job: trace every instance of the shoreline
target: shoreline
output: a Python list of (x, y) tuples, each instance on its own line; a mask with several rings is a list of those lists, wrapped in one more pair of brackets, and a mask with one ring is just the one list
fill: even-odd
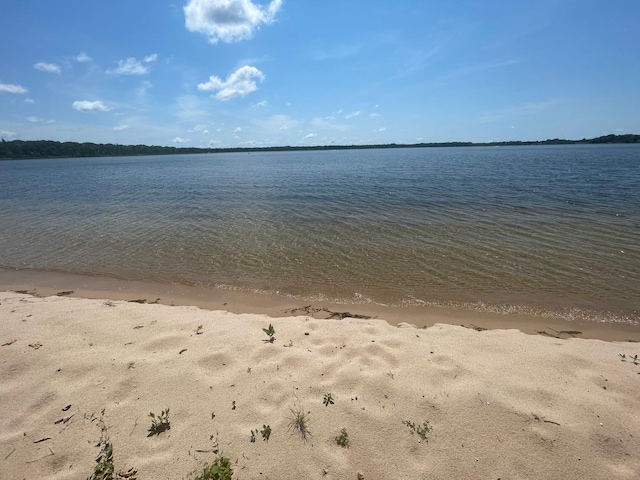
[(537, 315), (514, 312), (507, 313), (438, 306), (388, 306), (371, 303), (334, 303), (326, 301), (309, 302), (299, 298), (280, 295), (219, 288), (163, 284), (127, 280), (115, 278), (31, 270), (0, 269), (0, 290), (24, 293), (47, 297), (56, 295), (90, 299), (115, 300), (150, 304), (155, 303), (171, 306), (194, 306), (204, 310), (229, 312), (235, 314), (254, 314), (277, 318), (301, 316), (325, 319), (346, 317), (381, 319), (393, 326), (404, 324), (425, 328), (441, 323), (483, 330), (516, 329), (528, 335), (541, 335), (560, 338), (570, 337), (611, 341), (640, 342), (640, 324), (599, 322), (576, 318), (571, 320), (547, 315)]

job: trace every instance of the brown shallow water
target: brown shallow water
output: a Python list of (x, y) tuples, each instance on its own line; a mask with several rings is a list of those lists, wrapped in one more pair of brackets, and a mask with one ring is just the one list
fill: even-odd
[(111, 278), (49, 272), (27, 271), (0, 269), (0, 291), (18, 291), (43, 296), (59, 295), (110, 300), (141, 301), (145, 303), (158, 303), (168, 305), (193, 305), (210, 310), (224, 310), (236, 313), (249, 313), (266, 314), (273, 317), (310, 316), (317, 318), (329, 318), (331, 313), (361, 315), (384, 320), (395, 325), (406, 323), (422, 328), (439, 323), (455, 324), (478, 329), (517, 329), (528, 334), (538, 334), (568, 338), (594, 338), (609, 341), (640, 342), (640, 327), (639, 323), (595, 322), (588, 318), (570, 317), (537, 313), (526, 313), (455, 307), (418, 305), (390, 306), (368, 303), (354, 304), (334, 303), (326, 301), (304, 302), (300, 299), (281, 295), (215, 288), (157, 284)]

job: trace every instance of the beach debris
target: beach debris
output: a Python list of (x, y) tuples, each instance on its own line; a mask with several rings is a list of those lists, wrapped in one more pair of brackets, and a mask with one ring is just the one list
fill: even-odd
[(147, 302), (147, 300), (145, 299), (136, 299), (132, 300), (128, 300), (129, 303), (131, 303), (146, 304)]
[(43, 346), (40, 342), (37, 342), (35, 343), (27, 345), (35, 350), (36, 350)]
[(17, 339), (13, 339), (7, 342), (2, 344), (2, 346), (7, 346), (11, 345), (17, 341)]
[(179, 354), (181, 354), (187, 351), (187, 349), (185, 348), (181, 350), (180, 349)]
[(376, 318), (367, 315), (355, 314), (348, 312), (336, 312), (332, 311), (325, 307), (321, 308), (317, 308), (307, 305), (307, 306), (289, 309), (284, 311), (284, 313), (295, 314), (301, 312), (310, 315), (321, 312), (327, 313), (330, 315), (325, 319), (337, 319), (341, 320), (345, 318), (367, 319)]
[(41, 443), (45, 441), (53, 439), (50, 437), (46, 437), (44, 438), (43, 438), (33, 442), (35, 444)]
[(71, 408), (72, 404), (68, 404), (68, 405), (62, 408), (61, 411), (65, 412), (67, 411)]
[(193, 331), (197, 334), (195, 335), (201, 335), (203, 332), (203, 325), (198, 325), (196, 329)]
[(55, 295), (60, 297), (61, 296), (67, 296), (72, 294), (75, 292), (72, 290), (68, 290), (70, 291), (62, 291), (55, 294)]

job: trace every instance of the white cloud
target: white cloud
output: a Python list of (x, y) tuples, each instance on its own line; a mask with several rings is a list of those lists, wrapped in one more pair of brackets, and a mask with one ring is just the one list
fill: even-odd
[(23, 94), (27, 93), (27, 89), (19, 85), (10, 84), (6, 84), (0, 83), (0, 92), (5, 92), (15, 94)]
[(2, 137), (11, 138), (15, 137), (17, 135), (16, 132), (12, 131), (0, 131), (0, 134)]
[(150, 63), (155, 61), (159, 55), (153, 54), (144, 58), (142, 62), (132, 57), (118, 61), (118, 67), (114, 69), (107, 69), (106, 74), (129, 75), (144, 75), (149, 73), (149, 68), (142, 63)]
[(344, 118), (349, 119), (359, 116), (361, 113), (360, 111), (356, 111), (346, 115), (346, 117)]
[(100, 111), (105, 112), (111, 110), (111, 107), (107, 106), (103, 102), (99, 100), (93, 101), (88, 101), (74, 101), (72, 105), (73, 108), (81, 112), (91, 112)]
[(268, 106), (268, 102), (265, 100), (263, 100), (253, 105), (253, 108), (267, 107)]
[(255, 80), (263, 81), (266, 77), (263, 72), (252, 66), (245, 65), (229, 75), (226, 81), (222, 81), (218, 76), (210, 76), (208, 82), (199, 84), (197, 90), (204, 91), (217, 91), (215, 98), (222, 101), (227, 101), (236, 97), (243, 97), (258, 89)]
[(248, 39), (252, 37), (255, 31), (262, 24), (269, 24), (273, 22), (276, 14), (282, 5), (282, 0), (272, 0), (266, 8), (249, 0), (190, 0), (184, 8), (185, 20), (185, 26), (190, 31), (208, 35), (210, 43), (215, 44), (220, 40), (226, 43), (234, 42)]
[(120, 125), (113, 127), (114, 132), (115, 131), (121, 131), (125, 130), (129, 128), (129, 125), (123, 124), (124, 125)]
[(43, 62), (39, 62), (35, 64), (34, 63), (34, 68), (41, 71), (50, 73), (54, 73), (61, 74), (61, 67), (56, 64), (52, 64)]
[(186, 140), (180, 137), (176, 136), (172, 141), (174, 143), (185, 143), (186, 141)]
[(242, 130), (242, 128), (238, 127), (236, 127), (233, 132), (234, 134), (237, 133), (241, 132)]
[(311, 133), (307, 134), (307, 135), (302, 138), (304, 139), (308, 139), (313, 138), (317, 136), (318, 135), (314, 133)]
[(386, 131), (386, 127), (381, 127), (376, 130), (373, 131), (383, 132)]
[(375, 118), (375, 117), (379, 117), (382, 115), (378, 113), (372, 113), (371, 112), (370, 117)]
[(27, 120), (32, 123), (40, 123), (44, 122), (44, 119), (41, 118), (36, 116), (30, 116), (26, 118), (28, 119)]
[(92, 61), (92, 58), (85, 53), (87, 52), (81, 51), (75, 58), (75, 60), (78, 62), (83, 63)]
[(33, 104), (35, 103), (34, 100), (30, 98), (27, 98), (23, 101), (25, 101), (25, 103)]
[(191, 129), (187, 131), (190, 133), (197, 133), (208, 134), (210, 133), (205, 124), (198, 124), (200, 125), (196, 125)]

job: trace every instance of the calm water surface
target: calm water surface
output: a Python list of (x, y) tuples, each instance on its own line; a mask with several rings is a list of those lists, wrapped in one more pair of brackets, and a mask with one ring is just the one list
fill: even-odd
[(100, 275), (164, 283), (203, 285), (286, 294), (310, 300), (323, 299), (352, 303), (371, 302), (386, 304), (442, 304), (485, 309), (539, 311), (617, 321), (639, 320), (640, 296), (640, 145), (489, 147), (213, 154), (174, 156), (12, 161), (0, 162), (0, 266)]

